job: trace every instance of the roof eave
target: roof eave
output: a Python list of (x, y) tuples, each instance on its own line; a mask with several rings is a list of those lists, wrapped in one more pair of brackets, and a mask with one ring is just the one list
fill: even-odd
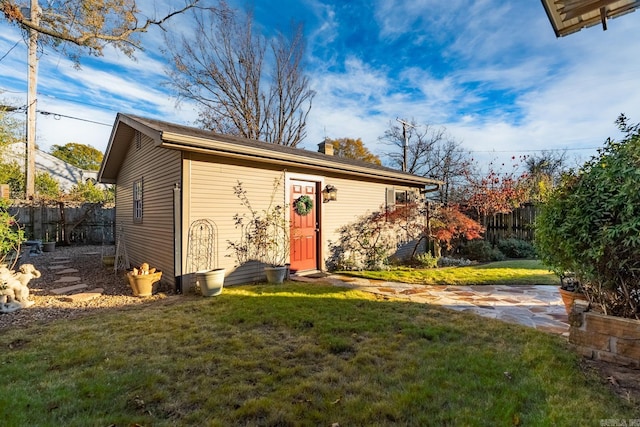
[(110, 137), (98, 174), (98, 181), (104, 183), (115, 184), (120, 167), (129, 148), (129, 143), (136, 131), (140, 132), (152, 138), (157, 145), (160, 145), (162, 138), (162, 132), (147, 126), (124, 114), (118, 113), (116, 117), (115, 122)]
[(208, 139), (173, 133), (163, 132), (161, 146), (169, 148), (208, 154), (214, 154), (224, 157), (242, 159), (260, 160), (285, 166), (291, 166), (312, 167), (317, 170), (336, 172), (363, 177), (374, 177), (399, 181), (412, 185), (419, 185), (423, 186), (441, 183), (435, 180), (402, 172), (395, 172), (362, 166), (352, 165), (348, 166), (325, 160), (302, 156), (298, 154), (268, 151), (257, 147), (243, 147), (239, 151), (237, 145), (232, 143), (214, 139)]

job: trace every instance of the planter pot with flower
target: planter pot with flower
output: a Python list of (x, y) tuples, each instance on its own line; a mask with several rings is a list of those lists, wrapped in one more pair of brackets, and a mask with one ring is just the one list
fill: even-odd
[(575, 300), (588, 300), (582, 291), (580, 282), (573, 273), (566, 273), (561, 276), (561, 285), (559, 289), (567, 314), (570, 314)]
[(241, 237), (239, 241), (228, 241), (229, 246), (235, 253), (238, 265), (243, 265), (251, 261), (261, 261), (265, 267), (265, 274), (269, 283), (282, 283), (287, 276), (290, 251), (290, 237), (289, 233), (290, 227), (287, 217), (287, 203), (277, 203), (278, 196), (286, 197), (281, 189), (282, 176), (274, 180), (273, 189), (269, 204), (265, 209), (259, 210), (253, 208), (248, 198), (247, 193), (240, 181), (234, 188), (234, 192), (239, 199), (243, 207), (247, 208), (249, 213), (233, 215), (236, 225), (241, 231)]
[(158, 271), (154, 268), (149, 268), (148, 263), (143, 263), (139, 268), (135, 268), (131, 271), (127, 272), (126, 277), (134, 295), (138, 297), (147, 297), (153, 295), (160, 280), (163, 272)]
[(267, 281), (268, 283), (277, 284), (282, 284), (287, 276), (288, 268), (287, 266), (275, 266), (271, 267), (266, 265), (265, 270)]

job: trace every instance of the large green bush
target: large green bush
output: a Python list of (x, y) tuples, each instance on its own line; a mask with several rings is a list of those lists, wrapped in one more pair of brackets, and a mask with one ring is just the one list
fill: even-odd
[(519, 239), (513, 238), (509, 238), (497, 241), (497, 247), (506, 257), (511, 258), (536, 258), (536, 252), (533, 244), (527, 241)]
[(18, 255), (19, 255), (21, 243), (25, 240), (23, 231), (19, 224), (17, 223), (16, 218), (9, 213), (9, 203), (4, 199), (0, 198), (0, 266), (5, 264), (10, 269), (14, 267)]
[(489, 242), (482, 240), (472, 240), (464, 243), (460, 248), (460, 255), (474, 261), (484, 262), (501, 261), (507, 257), (498, 249), (493, 247)]
[(566, 176), (560, 186), (554, 190), (536, 220), (536, 245), (541, 259), (557, 273), (574, 272), (581, 282), (585, 293), (591, 302), (602, 309), (604, 313), (624, 317), (639, 318), (640, 312), (640, 125), (628, 125), (625, 116), (620, 116), (616, 122), (625, 135), (621, 142), (607, 141), (597, 155), (583, 165), (577, 173)]

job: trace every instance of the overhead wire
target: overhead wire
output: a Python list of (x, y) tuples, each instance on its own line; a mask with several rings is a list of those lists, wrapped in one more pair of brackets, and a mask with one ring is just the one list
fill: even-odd
[(1, 57), (0, 58), (0, 62), (5, 59), (14, 48), (18, 46), (18, 44), (23, 40), (19, 40)]

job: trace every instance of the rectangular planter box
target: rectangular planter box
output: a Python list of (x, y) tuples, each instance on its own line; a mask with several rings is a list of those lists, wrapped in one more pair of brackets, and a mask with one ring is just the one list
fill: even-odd
[(581, 354), (587, 357), (640, 368), (640, 320), (623, 318), (585, 311), (580, 312), (581, 307), (576, 304), (570, 318), (571, 323), (569, 337), (569, 342), (575, 346)]

